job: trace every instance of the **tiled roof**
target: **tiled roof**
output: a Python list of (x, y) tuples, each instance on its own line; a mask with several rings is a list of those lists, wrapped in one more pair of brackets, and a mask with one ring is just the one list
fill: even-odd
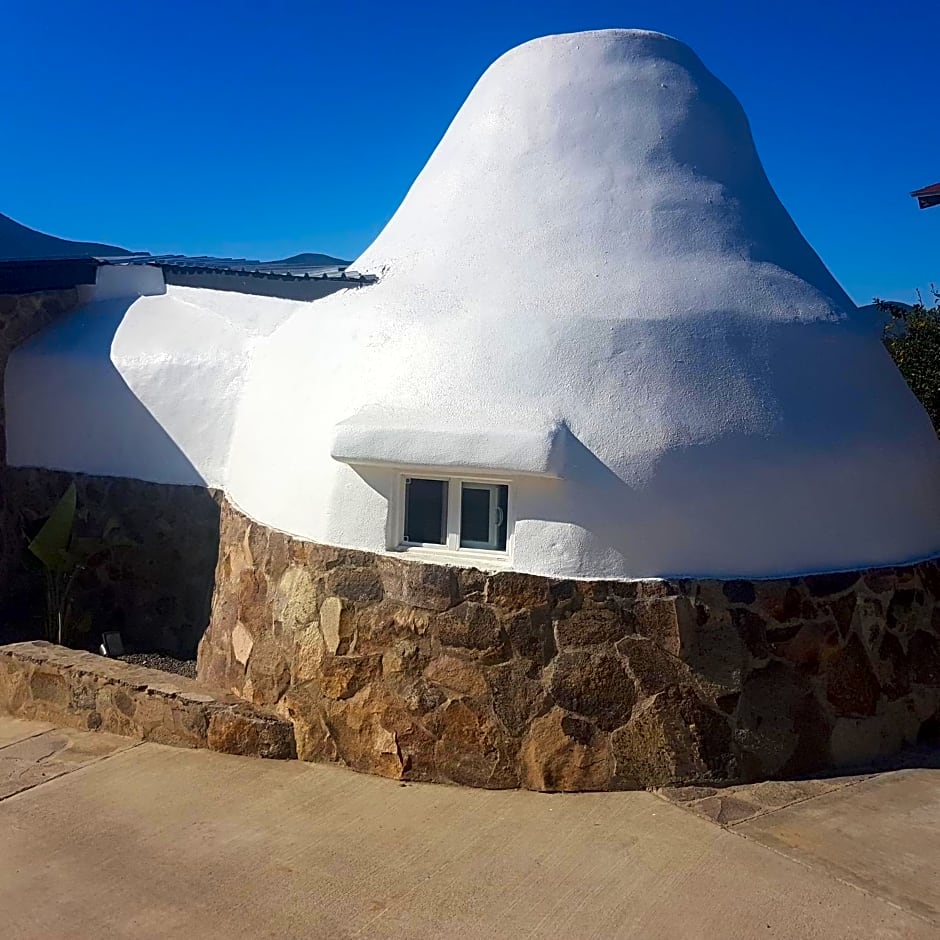
[(912, 197), (917, 198), (919, 206), (922, 209), (940, 205), (940, 183), (936, 183), (910, 193)]
[[(342, 286), (360, 286), (376, 281), (375, 276), (358, 274), (341, 265), (309, 265), (204, 256), (164, 255), (139, 255), (108, 257), (0, 260), (0, 293), (20, 293), (71, 288), (81, 284), (94, 284), (97, 267), (106, 264), (123, 264), (154, 265), (162, 268), (169, 284), (174, 282), (174, 274), (186, 279), (177, 282), (209, 287), (209, 282), (199, 283), (199, 276), (215, 278), (212, 286), (272, 296), (285, 296), (297, 299), (313, 299), (325, 293), (310, 283), (327, 280), (338, 289)], [(259, 281), (268, 283), (255, 289), (251, 286)], [(283, 283), (284, 291), (276, 286)]]
[(295, 278), (324, 277), (361, 282), (375, 279), (349, 270), (345, 264), (325, 265), (296, 264), (287, 262), (265, 262), (241, 258), (224, 258), (209, 256), (190, 256), (170, 254), (166, 255), (140, 255), (118, 258), (98, 258), (101, 262), (112, 263), (155, 264), (165, 269), (207, 272), (236, 273), (249, 276)]

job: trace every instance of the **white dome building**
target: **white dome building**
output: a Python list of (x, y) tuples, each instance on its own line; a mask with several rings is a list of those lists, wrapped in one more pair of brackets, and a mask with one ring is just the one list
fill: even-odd
[[(739, 103), (686, 46), (662, 35), (635, 31), (606, 31), (536, 39), (504, 55), (482, 77), (387, 227), (353, 267), (381, 279), (368, 289), (339, 294), (296, 312), (259, 346), (243, 396), (230, 457), (229, 494), (249, 516), (313, 541), (380, 552), (415, 541), (447, 544), (417, 549), (419, 555), (557, 577), (770, 576), (912, 561), (940, 551), (940, 448), (930, 423), (880, 343), (880, 323), (857, 310), (795, 227), (766, 179)], [(423, 531), (406, 533), (403, 478), (445, 481), (449, 511), (439, 484), (423, 484), (411, 499)], [(458, 488), (479, 481), (509, 487), (467, 495), (473, 538), (462, 537)], [(507, 500), (508, 533), (496, 532), (500, 498)], [(461, 543), (503, 545), (506, 552), (461, 548)], [(492, 525), (476, 517), (492, 506)]]
[(787, 775), (888, 753), (940, 722), (940, 529), (940, 442), (881, 342), (879, 318), (854, 306), (794, 225), (764, 176), (741, 105), (685, 45), (658, 33), (612, 30), (535, 39), (501, 57), (481, 78), (387, 227), (352, 267), (379, 280), (310, 304), (148, 284), (98, 282), (85, 307), (13, 352), (6, 378), (10, 464), (216, 488), (224, 492), (211, 622), (199, 649), (199, 677), (292, 717), (300, 755), (396, 777), (542, 789), (603, 789)]

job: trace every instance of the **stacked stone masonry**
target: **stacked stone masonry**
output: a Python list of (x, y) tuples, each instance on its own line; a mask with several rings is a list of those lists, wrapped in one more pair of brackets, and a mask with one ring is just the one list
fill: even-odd
[(300, 758), (341, 762), (355, 769), (395, 778), (480, 786), (572, 791), (718, 784), (801, 775), (890, 753), (940, 725), (940, 648), (936, 600), (940, 595), (938, 563), (769, 581), (560, 581), (516, 573), (488, 573), (306, 543), (259, 525), (224, 503), (212, 622), (199, 647), (199, 678), (292, 718)]
[(43, 642), (26, 642), (0, 646), (0, 712), (34, 720), (43, 720), (84, 730), (108, 732), (146, 741), (188, 748), (204, 748), (225, 753), (286, 759), (296, 756), (291, 723), (266, 710), (208, 689), (190, 679)]

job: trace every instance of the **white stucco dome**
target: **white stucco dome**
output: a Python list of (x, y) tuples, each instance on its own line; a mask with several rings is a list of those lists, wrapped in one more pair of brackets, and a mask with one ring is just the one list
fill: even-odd
[[(612, 30), (541, 38), (504, 54), (481, 78), (391, 221), (352, 268), (379, 276), (379, 283), (305, 304), (178, 288), (106, 307), (92, 305), (12, 355), (7, 376), (11, 462), (224, 487), (236, 505), (258, 521), (313, 541), (382, 552), (398, 542), (402, 474), (507, 481), (512, 524), (506, 565), (548, 577), (775, 576), (913, 561), (940, 552), (940, 445), (925, 414), (882, 347), (878, 319), (854, 306), (795, 227), (764, 175), (741, 106), (687, 46), (658, 33)], [(145, 407), (113, 421), (100, 391), (122, 383)], [(91, 353), (84, 321), (100, 323), (101, 309), (114, 318)], [(67, 401), (45, 390), (60, 387), (63, 362), (78, 377)], [(91, 437), (74, 433), (91, 422), (98, 429)], [(486, 565), (466, 555), (445, 560)]]
[[(395, 463), (521, 472), (514, 484), (513, 568), (544, 575), (595, 577), (782, 575), (911, 560), (940, 550), (940, 448), (930, 424), (881, 344), (876, 323), (856, 309), (789, 218), (764, 175), (741, 105), (685, 45), (661, 34), (614, 30), (539, 38), (505, 54), (483, 75), (387, 227), (352, 267), (381, 277), (374, 287), (337, 294), (293, 315), (259, 346), (236, 425), (229, 475), (230, 494), (247, 514), (309, 539), (379, 551), (388, 547), (388, 497), (394, 490)], [(560, 426), (566, 438), (553, 475), (525, 475), (543, 464)]]

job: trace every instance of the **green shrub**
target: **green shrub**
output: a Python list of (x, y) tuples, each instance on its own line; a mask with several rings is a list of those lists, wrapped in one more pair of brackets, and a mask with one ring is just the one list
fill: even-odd
[(924, 407), (936, 429), (940, 427), (940, 291), (932, 287), (933, 306), (926, 306), (919, 294), (917, 303), (910, 308), (896, 303), (874, 300), (878, 309), (889, 316), (884, 333), (884, 341), (886, 346), (912, 390)]

